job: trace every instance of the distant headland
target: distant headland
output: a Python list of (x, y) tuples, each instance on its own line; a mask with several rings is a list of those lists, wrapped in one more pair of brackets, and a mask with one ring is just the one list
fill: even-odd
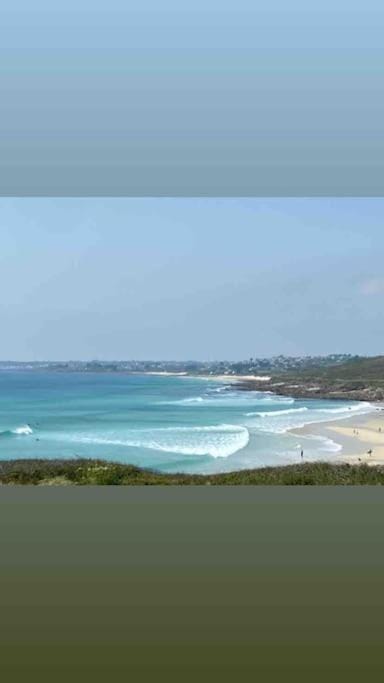
[(332, 354), (324, 356), (306, 356), (296, 357), (280, 355), (270, 358), (253, 358), (237, 361), (197, 361), (193, 360), (179, 361), (129, 360), (102, 361), (98, 360), (84, 361), (36, 361), (32, 362), (0, 361), (0, 371), (13, 370), (86, 373), (113, 373), (146, 374), (162, 376), (197, 376), (236, 382), (239, 389), (267, 391), (281, 395), (287, 395), (297, 398), (318, 398), (375, 401), (384, 401), (384, 355), (371, 357), (346, 354)]

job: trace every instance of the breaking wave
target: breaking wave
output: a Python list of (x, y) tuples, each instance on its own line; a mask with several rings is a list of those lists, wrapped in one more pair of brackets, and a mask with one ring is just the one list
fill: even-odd
[(247, 428), (239, 425), (223, 424), (216, 426), (188, 427), (173, 427), (142, 430), (134, 430), (123, 436), (119, 434), (107, 434), (101, 437), (85, 434), (70, 437), (72, 442), (100, 445), (114, 445), (147, 449), (190, 456), (210, 456), (214, 458), (224, 458), (232, 455), (248, 445), (250, 436)]
[(292, 429), (300, 428), (308, 425), (331, 421), (343, 420), (354, 414), (367, 414), (373, 410), (372, 404), (364, 402), (360, 402), (354, 405), (347, 405), (336, 407), (317, 408), (301, 407), (283, 410), (246, 413), (246, 417), (257, 418), (248, 424), (257, 431), (276, 433), (284, 433)]
[(331, 453), (336, 453), (342, 451), (342, 445), (334, 441), (333, 439), (326, 437), (315, 435), (306, 435), (305, 438), (309, 441), (314, 441), (319, 442), (320, 446), (320, 450)]
[(24, 425), (14, 429), (4, 430), (5, 431), (0, 431), (0, 437), (24, 436), (25, 436), (33, 434), (33, 429), (28, 425)]
[(281, 410), (261, 412), (254, 412), (246, 413), (247, 418), (248, 417), (255, 416), (266, 417), (280, 415), (284, 415), (291, 414), (300, 413), (308, 411), (308, 407), (303, 407), (299, 408), (294, 408), (285, 410)]
[(161, 405), (188, 406), (192, 407), (197, 405), (207, 407), (216, 407), (220, 408), (231, 407), (239, 408), (248, 406), (271, 405), (269, 404), (284, 405), (288, 405), (293, 404), (295, 400), (289, 397), (280, 397), (264, 393), (260, 394), (257, 392), (243, 392), (225, 391), (220, 390), (212, 390), (201, 396), (190, 397), (172, 401), (162, 401)]

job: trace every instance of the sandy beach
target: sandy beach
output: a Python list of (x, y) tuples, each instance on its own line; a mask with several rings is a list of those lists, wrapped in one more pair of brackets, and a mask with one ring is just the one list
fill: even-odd
[[(291, 430), (292, 434), (306, 436), (319, 436), (331, 439), (343, 448), (334, 458), (339, 462), (347, 462), (351, 464), (365, 463), (371, 465), (384, 465), (384, 404), (376, 404), (372, 412), (365, 415), (353, 416), (343, 420), (307, 425), (303, 428)], [(303, 446), (305, 455), (305, 443)]]
[(200, 375), (187, 375), (193, 378), (197, 378), (207, 380), (218, 381), (222, 381), (226, 382), (230, 384), (240, 383), (246, 381), (252, 380), (266, 383), (270, 382), (271, 378), (270, 376), (244, 375), (234, 375), (232, 374), (228, 375), (224, 374), (220, 375), (207, 375), (202, 374)]

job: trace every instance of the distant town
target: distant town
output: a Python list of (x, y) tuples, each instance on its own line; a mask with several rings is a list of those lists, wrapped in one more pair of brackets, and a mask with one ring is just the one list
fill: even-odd
[(94, 360), (90, 361), (23, 362), (7, 361), (0, 361), (0, 370), (44, 370), (60, 372), (115, 372), (138, 373), (169, 373), (195, 375), (226, 375), (230, 376), (241, 375), (257, 375), (281, 373), (302, 370), (307, 370), (337, 366), (360, 357), (349, 354), (332, 354), (325, 356), (311, 356), (293, 357), (281, 355), (270, 358), (251, 358), (247, 360), (235, 361), (155, 361), (151, 360), (105, 361)]

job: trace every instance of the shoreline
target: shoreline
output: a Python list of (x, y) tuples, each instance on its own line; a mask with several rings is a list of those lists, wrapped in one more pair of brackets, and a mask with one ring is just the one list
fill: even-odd
[[(335, 463), (346, 463), (350, 465), (366, 464), (370, 466), (384, 465), (384, 404), (374, 404), (371, 412), (363, 415), (352, 415), (341, 420), (333, 420), (325, 422), (308, 424), (303, 427), (287, 430), (291, 434), (305, 438), (318, 437), (330, 439), (341, 447), (340, 453), (335, 454)], [(305, 460), (305, 446), (304, 449), (304, 462)]]
[[(361, 415), (352, 415), (342, 419), (336, 419), (318, 423), (309, 423), (303, 426), (286, 430), (289, 434), (305, 438), (318, 437), (324, 439), (331, 440), (335, 445), (340, 447), (340, 452), (335, 454), (334, 463), (338, 464), (378, 466), (384, 466), (384, 401), (366, 401), (372, 408), (371, 412)], [(239, 390), (264, 391), (276, 395), (318, 400), (322, 398), (336, 403), (340, 401), (365, 402), (358, 398), (330, 394), (322, 396), (317, 395), (309, 389), (295, 393), (295, 391), (279, 393), (279, 384), (270, 384), (271, 377), (263, 377), (234, 375), (230, 376), (220, 375), (211, 378), (221, 380), (232, 380), (233, 387)], [(290, 385), (289, 389), (295, 389), (297, 386)], [(303, 464), (309, 461), (305, 461), (305, 446)]]
[(154, 376), (167, 377), (184, 377), (188, 376), (188, 372), (180, 372), (160, 371), (148, 371), (144, 373), (131, 373), (133, 374)]
[(221, 375), (201, 375), (200, 377), (203, 379), (208, 379), (224, 381), (239, 383), (243, 381), (255, 381), (264, 383), (265, 382), (267, 383), (271, 381), (272, 378), (269, 376), (245, 375), (227, 375), (223, 374)]
[[(364, 401), (373, 408), (370, 412), (365, 414), (352, 415), (342, 419), (336, 419), (319, 423), (313, 422), (300, 427), (287, 430), (288, 434), (305, 438), (317, 437), (332, 441), (335, 445), (340, 447), (340, 452), (335, 453), (334, 464), (339, 465), (345, 464), (355, 466), (365, 464), (369, 466), (384, 466), (384, 401)], [(279, 384), (270, 384), (272, 378), (268, 376), (220, 375), (195, 375), (194, 378), (226, 382), (235, 389), (240, 390), (261, 391), (278, 396), (284, 396), (288, 395), (294, 399), (299, 398), (318, 400), (322, 398), (336, 402), (365, 402), (358, 398), (351, 398), (347, 396), (334, 395), (318, 396), (308, 388), (306, 392), (300, 391), (295, 396), (295, 391), (279, 393)], [(306, 464), (304, 447), (304, 459), (302, 464)], [(312, 462), (324, 462), (320, 459)], [(291, 389), (296, 388), (290, 384)]]
[[(304, 457), (300, 460), (300, 449), (298, 453), (298, 464), (329, 462), (336, 465), (356, 465), (379, 466), (384, 468), (384, 401), (367, 401), (361, 407), (364, 412), (354, 411), (353, 407), (348, 410), (332, 411), (330, 415), (320, 415), (327, 418), (324, 422), (310, 422), (312, 413), (308, 413), (308, 423), (304, 420), (289, 420), (284, 423), (287, 427), (293, 422), (297, 426), (286, 429), (286, 433), (304, 442), (298, 448), (304, 450)], [(266, 376), (262, 377), (238, 375), (193, 375), (181, 372), (152, 371), (143, 374), (151, 376), (156, 376), (200, 379), (217, 382), (225, 382), (229, 389), (241, 390), (248, 389), (278, 396), (284, 396), (278, 389), (279, 385), (273, 384), (274, 391), (271, 391), (270, 377)], [(320, 453), (315, 455), (311, 453), (306, 457), (307, 453), (312, 450), (313, 440), (310, 446), (310, 439), (316, 438), (333, 442), (334, 449), (330, 443), (330, 450), (334, 451), (330, 457), (323, 459)], [(283, 466), (273, 462), (269, 467), (279, 469)], [(242, 468), (229, 471), (234, 474), (242, 472)], [(340, 397), (333, 397), (330, 401), (337, 403)], [(353, 404), (353, 400), (344, 398), (345, 402)], [(311, 395), (311, 399), (318, 400), (318, 396)], [(295, 399), (294, 391), (289, 397)], [(237, 463), (237, 467), (241, 467), (241, 463)], [(223, 474), (226, 470), (218, 470)], [(337, 417), (332, 414), (335, 411)], [(316, 420), (317, 415), (312, 418)]]
[[(335, 453), (334, 464), (384, 466), (384, 401), (364, 401), (373, 408), (369, 413), (350, 416), (342, 419), (336, 419), (318, 423), (310, 423), (300, 427), (289, 429), (287, 433), (305, 438), (318, 437), (332, 441), (335, 445), (340, 447), (340, 452)], [(279, 385), (272, 384), (272, 392), (270, 383), (272, 378), (268, 376), (242, 375), (186, 375), (194, 378), (224, 382), (238, 390), (264, 391), (277, 396), (289, 395), (285, 392), (279, 393), (278, 389)], [(363, 402), (359, 399), (330, 395), (322, 397), (314, 395), (309, 388), (305, 397), (302, 392), (295, 396), (295, 391), (289, 394), (292, 398), (318, 399), (323, 398), (336, 403), (340, 401)], [(303, 465), (305, 461), (305, 447)], [(290, 384), (291, 389), (296, 388)], [(323, 462), (319, 460), (314, 462)]]
[[(186, 373), (184, 376), (185, 378), (205, 380), (210, 381), (226, 382), (230, 386), (232, 385), (238, 389), (243, 389), (242, 384), (243, 381), (254, 382), (259, 382), (263, 384), (267, 384), (271, 379), (270, 377), (266, 377), (251, 375), (246, 376), (240, 375), (207, 375), (201, 374), (197, 375)], [(256, 390), (254, 386), (249, 390)]]

